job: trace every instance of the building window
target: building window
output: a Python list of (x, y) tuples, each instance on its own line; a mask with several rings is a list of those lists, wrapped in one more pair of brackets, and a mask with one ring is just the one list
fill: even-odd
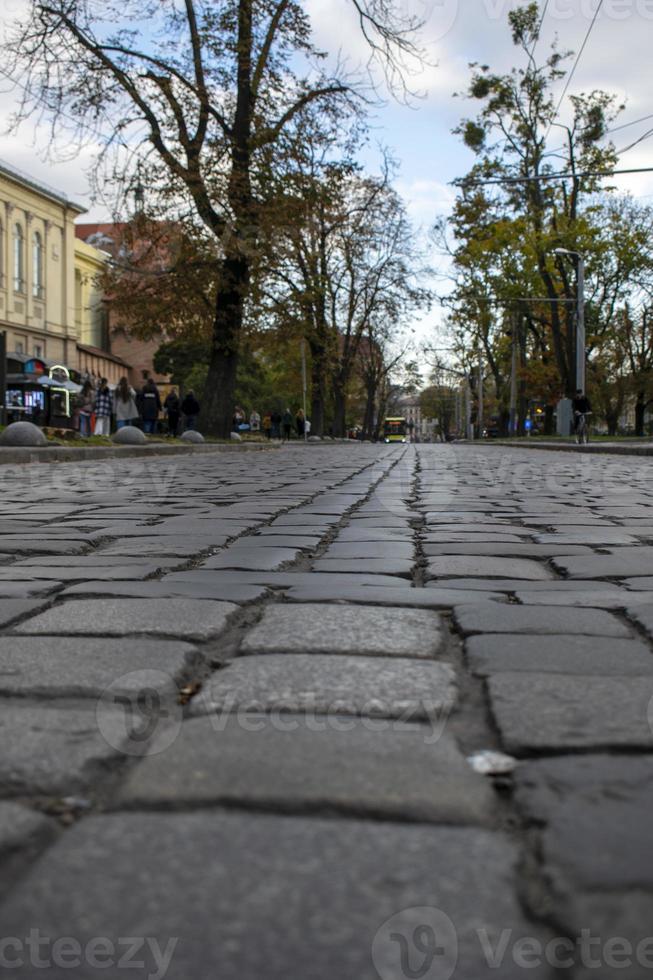
[(25, 282), (24, 248), (24, 237), (22, 227), (16, 223), (14, 230), (13, 246), (14, 250), (13, 287), (15, 291), (20, 293), (24, 292)]
[(24, 346), (22, 341), (16, 341), (15, 344), (15, 352), (20, 355), (24, 354)]
[(39, 358), (43, 357), (43, 352), (42, 345), (36, 343), (33, 347), (33, 353), (34, 357)]
[(5, 287), (4, 271), (4, 228), (2, 223), (0, 220), (0, 287), (3, 288)]
[(42, 235), (38, 232), (35, 232), (33, 238), (33, 283), (32, 290), (34, 298), (41, 299), (44, 294), (44, 255)]

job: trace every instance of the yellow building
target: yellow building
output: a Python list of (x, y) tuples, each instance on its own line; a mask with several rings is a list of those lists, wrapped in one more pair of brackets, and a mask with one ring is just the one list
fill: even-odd
[(107, 309), (100, 283), (100, 278), (110, 257), (107, 253), (77, 238), (74, 248), (75, 304), (75, 328), (77, 339), (77, 362), (75, 366), (83, 376), (106, 377), (110, 384), (117, 383), (123, 375), (129, 375), (130, 365), (108, 351), (110, 341)]
[(0, 330), (5, 331), (8, 354), (38, 358), (117, 381), (128, 366), (122, 360), (107, 353), (108, 340), (104, 308), (96, 279), (108, 259), (107, 254), (75, 238), (74, 221), (86, 210), (63, 195), (0, 161)]

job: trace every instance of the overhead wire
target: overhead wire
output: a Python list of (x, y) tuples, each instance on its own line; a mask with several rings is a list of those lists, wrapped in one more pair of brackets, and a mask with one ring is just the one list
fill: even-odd
[(586, 47), (603, 5), (604, 0), (599, 0), (594, 15), (571, 70), (566, 80), (564, 88), (557, 105), (549, 126), (545, 139), (547, 140), (562, 105), (562, 104)]

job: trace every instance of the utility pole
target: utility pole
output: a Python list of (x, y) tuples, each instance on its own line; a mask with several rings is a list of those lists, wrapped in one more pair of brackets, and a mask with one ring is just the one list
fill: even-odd
[(482, 440), (483, 436), (484, 419), (483, 416), (484, 405), (483, 376), (483, 365), (481, 348), (479, 346), (478, 355), (478, 410), (477, 414), (478, 432), (478, 438)]
[(303, 400), (304, 428), (304, 441), (307, 441), (306, 421), (307, 417), (307, 379), (306, 364), (305, 339), (301, 338), (301, 358), (302, 378)]
[(513, 437), (517, 435), (517, 419), (516, 415), (517, 395), (517, 365), (518, 315), (515, 311), (512, 318), (512, 346), (511, 369), (510, 392), (509, 429), (509, 434)]
[(576, 388), (585, 394), (586, 371), (585, 340), (585, 299), (584, 294), (585, 264), (583, 256), (577, 253), (577, 322), (576, 345)]

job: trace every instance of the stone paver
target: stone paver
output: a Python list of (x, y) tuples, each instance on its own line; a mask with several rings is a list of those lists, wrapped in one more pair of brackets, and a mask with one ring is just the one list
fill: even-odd
[(351, 607), (334, 606), (328, 607), (306, 604), (301, 606), (275, 605), (267, 608), (260, 623), (248, 633), (241, 646), (241, 653), (282, 653), (287, 652), (434, 658), (440, 648), (443, 638), (438, 614), (424, 610), (395, 609), (389, 610), (363, 606)]
[(629, 748), (653, 750), (653, 729), (650, 719), (653, 694), (653, 679), (650, 675), (638, 677), (571, 676), (567, 675), (507, 672), (491, 676), (488, 685), (493, 712), (506, 749), (516, 754), (579, 749)]
[(482, 577), (502, 579), (545, 580), (553, 578), (553, 574), (545, 565), (525, 559), (497, 558), (478, 556), (452, 556), (433, 558), (428, 561), (428, 571), (431, 576), (439, 578), (458, 577), (470, 578), (475, 577)]
[(481, 603), (458, 605), (454, 611), (455, 622), (463, 634), (490, 633), (554, 634), (569, 635), (580, 634), (597, 636), (628, 637), (631, 633), (625, 624), (612, 614), (601, 610), (578, 608), (568, 609), (556, 607), (555, 611), (539, 606), (523, 606)]
[(190, 644), (141, 638), (136, 644), (128, 644), (118, 639), (68, 637), (64, 639), (38, 636), (24, 637), (0, 637), (0, 695), (19, 694), (35, 697), (99, 697), (110, 685), (116, 694), (132, 694), (144, 689), (156, 690), (160, 695), (174, 698), (179, 687), (201, 662), (199, 655)]
[(185, 724), (179, 737), (168, 751), (151, 755), (131, 771), (120, 798), (129, 807), (174, 805), (180, 799), (197, 806), (224, 804), (265, 806), (270, 809), (339, 811), (395, 819), (470, 824), (487, 822), (493, 810), (493, 795), (487, 782), (473, 772), (447, 732), (432, 734), (429, 726), (372, 722), (368, 719), (335, 716), (321, 724), (307, 726), (305, 717), (290, 714), (279, 717), (249, 715), (245, 721), (237, 716), (228, 717), (224, 724), (215, 725), (213, 717), (196, 718)]
[[(613, 458), (479, 444), (385, 446), (327, 441), (258, 452), (219, 452), (175, 458), (125, 459), (99, 473), (93, 462), (5, 470), (0, 508), (0, 863), (4, 872), (0, 936), (113, 937), (150, 936), (160, 947), (144, 946), (151, 974), (163, 979), (154, 954), (170, 949), (167, 978), (350, 980), (492, 980), (649, 976), (650, 968), (588, 970), (581, 960), (566, 968), (518, 963), (520, 938), (545, 944), (552, 934), (575, 939), (588, 929), (606, 939), (649, 937), (653, 885), (649, 852), (653, 741), (653, 459), (626, 466)], [(514, 775), (480, 775), (476, 770), (486, 751), (504, 750), (518, 759)], [(61, 980), (122, 973), (116, 964), (95, 968), (84, 962), (77, 968), (52, 964), (47, 973)], [(33, 980), (30, 962), (8, 974)]]
[[(543, 868), (555, 897), (553, 915), (565, 934), (578, 935), (591, 922), (592, 934), (605, 940), (614, 935), (630, 943), (634, 954), (639, 944), (647, 940), (650, 952), (650, 916), (645, 910), (653, 891), (653, 865), (647, 830), (653, 799), (653, 766), (651, 757), (629, 757), (591, 754), (530, 762), (518, 768), (516, 776), (516, 800), (525, 817), (540, 827), (540, 845)], [(623, 970), (625, 976), (646, 976), (650, 969), (643, 960), (638, 964), (633, 956), (634, 969)], [(597, 975), (597, 968), (579, 967), (576, 977)]]
[(524, 671), (540, 673), (623, 676), (641, 676), (653, 673), (653, 654), (648, 646), (640, 640), (578, 635), (557, 635), (491, 634), (487, 635), (475, 635), (468, 638), (465, 645), (466, 655), (471, 668), (477, 675), (482, 676), (509, 671)]
[(302, 655), (265, 654), (242, 657), (214, 675), (202, 694), (194, 703), (194, 709), (200, 712), (269, 711), (313, 714), (356, 715), (419, 721), (439, 718), (454, 707), (456, 699), (455, 674), (451, 666), (442, 663), (403, 658), (377, 660), (370, 657), (334, 656), (318, 654)]
[[(456, 968), (456, 980), (476, 980), (497, 973), (488, 967), (478, 929), (485, 928), (493, 949), (507, 928), (513, 937), (534, 936), (546, 943), (548, 932), (526, 921), (514, 894), (518, 851), (502, 835), (479, 829), (417, 826), (252, 814), (226, 814), (209, 810), (195, 813), (111, 815), (87, 819), (45, 855), (3, 910), (3, 935), (24, 935), (28, 923), (39, 922), (44, 935), (76, 937), (84, 946), (92, 936), (105, 936), (114, 941), (144, 931), (157, 942), (157, 951), (170, 951), (167, 980), (206, 976), (229, 980), (285, 980), (289, 978), (379, 980), (379, 970), (401, 979), (401, 946), (391, 938), (392, 924), (375, 939), (383, 925), (403, 910), (416, 910), (393, 923), (409, 932), (430, 922), (419, 909), (434, 908), (441, 911), (433, 920), (440, 945), (439, 967)], [(501, 971), (502, 979), (515, 980), (523, 974), (508, 955)], [(551, 980), (553, 972), (546, 966), (528, 970), (534, 980)], [(140, 950), (147, 969), (154, 972), (152, 948)], [(65, 980), (71, 969), (49, 970), (53, 980)], [(83, 978), (107, 975), (87, 967)]]
[(131, 727), (123, 707), (108, 705), (103, 710), (102, 731), (98, 725), (95, 702), (43, 702), (19, 699), (10, 703), (3, 703), (0, 715), (0, 733), (3, 749), (0, 759), (0, 793), (7, 795), (57, 794), (63, 796), (85, 792), (90, 785), (99, 779), (101, 767), (114, 760), (123, 758), (121, 749), (128, 744)]
[(132, 634), (148, 634), (177, 636), (193, 640), (205, 640), (218, 635), (226, 629), (229, 617), (237, 608), (234, 604), (188, 599), (151, 599), (147, 600), (108, 598), (70, 600), (25, 621), (16, 627), (16, 632), (24, 634), (73, 635), (99, 635), (120, 636)]

